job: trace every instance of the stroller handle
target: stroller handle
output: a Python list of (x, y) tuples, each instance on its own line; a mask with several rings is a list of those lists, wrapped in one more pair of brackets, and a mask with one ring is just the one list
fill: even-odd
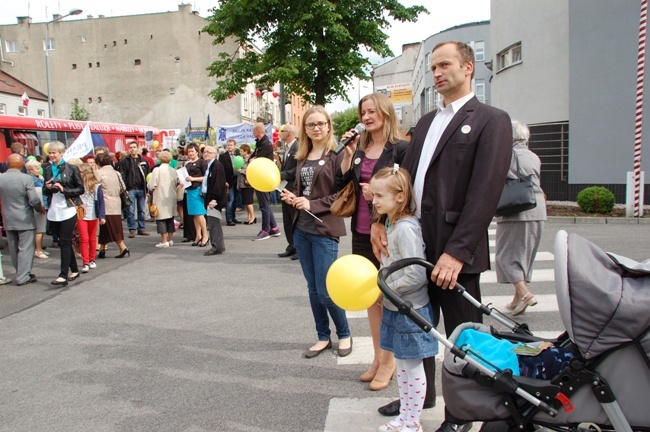
[[(403, 258), (379, 270), (377, 280), (378, 285), (383, 294), (397, 307), (400, 314), (406, 315), (425, 332), (430, 333), (455, 356), (465, 360), (470, 364), (495, 381), (504, 382), (509, 392), (517, 394), (553, 417), (557, 416), (557, 410), (521, 388), (513, 379), (512, 373), (496, 373), (469, 356), (466, 352), (441, 335), (429, 321), (413, 309), (412, 302), (404, 300), (387, 285), (386, 278), (396, 271), (411, 265), (419, 265), (433, 271), (434, 264), (420, 258)], [(479, 302), (468, 293), (462, 285), (456, 283), (454, 290), (464, 297), (483, 312), (490, 312), (489, 308)]]
[(409, 266), (417, 264), (424, 267), (429, 270), (433, 270), (434, 266), (426, 260), (419, 258), (406, 258), (394, 262), (387, 266), (379, 270), (377, 281), (380, 289), (387, 299), (396, 306), (401, 314), (408, 315), (413, 321), (417, 325), (427, 333), (434, 327), (428, 320), (417, 313), (409, 313), (412, 309), (412, 303), (404, 300), (388, 286), (386, 280), (392, 273)]

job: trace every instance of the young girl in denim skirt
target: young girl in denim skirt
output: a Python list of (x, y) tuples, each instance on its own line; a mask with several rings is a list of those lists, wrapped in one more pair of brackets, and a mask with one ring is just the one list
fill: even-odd
[[(384, 297), (380, 339), (380, 347), (395, 354), (400, 402), (400, 415), (377, 429), (381, 432), (394, 431), (423, 431), (419, 421), (424, 402), (427, 384), (422, 359), (434, 356), (438, 353), (438, 342), (429, 334), (424, 332), (406, 316), (399, 313), (396, 307)], [(423, 241), (420, 224), (411, 207), (413, 194), (410, 177), (407, 171), (396, 166), (392, 168), (382, 168), (370, 180), (370, 189), (373, 194), (373, 205), (377, 213), (386, 219), (389, 257), (382, 254), (382, 268), (400, 259), (410, 257), (425, 258)], [(412, 303), (414, 309), (433, 323), (433, 311), (428, 295), (427, 288), (428, 280), (424, 268), (420, 266), (409, 266), (395, 272), (387, 278), (387, 284), (404, 299)]]

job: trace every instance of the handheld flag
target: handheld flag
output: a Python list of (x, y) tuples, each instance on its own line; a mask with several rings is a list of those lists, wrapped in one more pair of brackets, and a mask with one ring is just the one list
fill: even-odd
[(29, 97), (25, 91), (21, 97), (23, 106), (27, 107), (29, 105), (29, 101), (30, 101)]
[(81, 158), (93, 151), (93, 144), (92, 137), (89, 126), (91, 122), (88, 122), (79, 135), (75, 140), (71, 146), (67, 149), (63, 155), (63, 160), (67, 162), (68, 161), (75, 158)]

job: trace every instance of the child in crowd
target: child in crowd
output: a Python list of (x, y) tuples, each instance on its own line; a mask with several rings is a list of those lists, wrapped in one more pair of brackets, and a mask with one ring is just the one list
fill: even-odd
[(85, 213), (84, 219), (77, 219), (77, 226), (80, 238), (80, 252), (82, 256), (83, 264), (81, 272), (86, 273), (91, 269), (96, 268), (96, 248), (98, 224), (104, 224), (106, 219), (104, 198), (101, 186), (95, 175), (95, 172), (89, 164), (83, 163), (79, 167), (85, 191), (80, 197)]
[[(400, 401), (400, 415), (377, 429), (381, 432), (396, 431), (423, 431), (419, 421), (424, 402), (427, 383), (422, 358), (435, 356), (438, 352), (438, 344), (432, 335), (424, 332), (406, 316), (399, 313), (394, 305), (384, 297), (382, 320), (380, 334), (380, 347), (395, 354), (397, 369), (397, 377)], [(382, 268), (400, 259), (410, 257), (425, 258), (421, 227), (410, 206), (414, 197), (409, 173), (396, 164), (393, 168), (381, 168), (370, 180), (370, 189), (374, 196), (372, 201), (376, 212), (384, 218), (387, 229), (388, 249), (389, 256), (382, 255)], [(415, 310), (431, 322), (434, 320), (432, 306), (429, 300), (427, 289), (428, 280), (424, 268), (420, 266), (409, 266), (392, 274), (386, 281), (390, 288), (399, 294), (403, 299), (411, 302)]]

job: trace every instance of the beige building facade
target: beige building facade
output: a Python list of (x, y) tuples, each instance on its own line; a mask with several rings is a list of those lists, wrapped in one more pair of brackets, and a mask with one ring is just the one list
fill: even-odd
[(45, 41), (46, 23), (32, 23), (29, 17), (19, 17), (17, 24), (0, 26), (3, 60), (0, 69), (30, 84), (43, 93), (47, 93), (45, 58), (45, 45), (49, 48), (50, 93), (53, 100), (52, 118), (69, 118), (75, 100), (89, 112), (91, 120), (127, 124), (145, 124), (162, 128), (184, 128), (191, 117), (193, 124), (204, 124), (209, 113), (212, 126), (254, 122), (261, 118), (266, 122), (279, 127), (279, 98), (273, 96), (275, 88), (256, 96), (256, 89), (249, 88), (227, 100), (215, 103), (209, 93), (216, 85), (216, 78), (208, 76), (207, 67), (221, 52), (234, 53), (240, 48), (232, 42), (221, 45), (213, 45), (211, 36), (201, 31), (209, 21), (193, 12), (190, 4), (180, 4), (178, 11), (118, 17), (87, 17), (83, 19), (68, 19), (47, 24), (48, 41)]

